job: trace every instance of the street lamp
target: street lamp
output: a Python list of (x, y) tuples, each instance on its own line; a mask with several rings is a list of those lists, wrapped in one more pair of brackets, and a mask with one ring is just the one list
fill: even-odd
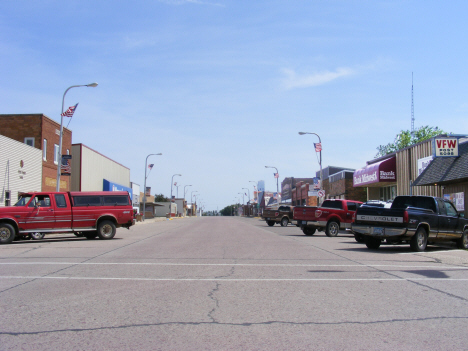
[[(323, 183), (322, 164), (322, 154), (321, 139), (319, 135), (315, 133), (307, 132), (299, 132), (298, 135), (312, 134), (317, 136), (319, 140), (319, 147), (320, 159), (319, 163), (320, 167), (320, 190), (323, 190)], [(317, 147), (314, 149), (317, 150)]]
[[(149, 156), (154, 155), (162, 155), (162, 153), (159, 153), (155, 154), (150, 154), (146, 157), (145, 166), (145, 175), (144, 184), (143, 195), (144, 193), (143, 200), (143, 214), (142, 218), (144, 222), (145, 219), (146, 199), (146, 181), (149, 174), (147, 176), (147, 161)], [(152, 170), (152, 167), (151, 168)]]
[(276, 171), (275, 176), (277, 184), (277, 200), (279, 206), (279, 197), (280, 199), (279, 192), (278, 180), (279, 178), (279, 173), (277, 168), (273, 166), (265, 166), (265, 168), (274, 168)]
[(248, 196), (248, 201), (247, 206), (248, 204), (248, 211), (250, 216), (250, 205), (249, 207), (250, 199), (250, 190), (247, 188), (242, 188), (244, 191), (244, 189), (247, 190), (249, 195)]
[[(191, 185), (188, 185), (184, 186), (184, 202), (185, 204), (186, 189), (186, 187), (193, 186)], [(184, 216), (186, 216), (186, 209), (184, 212)]]
[(173, 180), (174, 176), (183, 176), (180, 174), (175, 174), (172, 176), (171, 183), (171, 194), (169, 206), (169, 215), (171, 216), (172, 212), (171, 205), (172, 205), (172, 201), (173, 185)]
[[(248, 181), (256, 184), (256, 187), (254, 184), (253, 188), (254, 186), (254, 200), (255, 198), (255, 189), (257, 192), (257, 202), (253, 202), (256, 203), (256, 208), (254, 209), (258, 210), (258, 182), (254, 181)], [(256, 212), (257, 211), (252, 211), (255, 212)], [(255, 213), (253, 214), (256, 215)]]
[[(195, 204), (197, 203), (197, 197), (201, 194), (196, 194), (195, 196), (194, 194), (195, 200)], [(198, 210), (198, 209), (196, 205), (195, 205), (196, 209), (196, 211), (199, 211)], [(197, 212), (196, 213), (195, 211), (195, 215), (197, 218)], [(195, 206), (194, 205), (192, 202), (192, 207)], [(192, 213), (193, 212), (193, 208), (192, 209)]]
[(60, 190), (61, 165), (62, 161), (61, 159), (62, 157), (62, 151), (63, 129), (63, 125), (64, 101), (66, 93), (72, 88), (79, 87), (94, 87), (98, 86), (98, 83), (89, 83), (91, 84), (81, 85), (75, 85), (71, 86), (65, 90), (64, 95), (63, 93), (62, 105), (61, 122), (59, 140), (59, 147), (57, 161), (58, 161), (57, 168), (57, 178), (56, 191), (59, 192)]
[(191, 194), (191, 207), (192, 205), (191, 212), (191, 216), (193, 216), (193, 206), (194, 208), (193, 203), (193, 193), (197, 193), (199, 191), (192, 191)]

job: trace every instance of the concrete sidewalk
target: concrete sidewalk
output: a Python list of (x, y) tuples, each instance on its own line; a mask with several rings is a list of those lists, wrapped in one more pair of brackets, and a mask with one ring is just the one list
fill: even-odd
[(188, 216), (186, 217), (175, 217), (168, 219), (165, 217), (157, 217), (146, 219), (145, 220), (145, 221), (137, 222), (134, 224), (138, 225), (151, 223), (158, 222), (173, 220), (181, 220), (186, 219), (197, 218), (199, 217), (192, 217)]

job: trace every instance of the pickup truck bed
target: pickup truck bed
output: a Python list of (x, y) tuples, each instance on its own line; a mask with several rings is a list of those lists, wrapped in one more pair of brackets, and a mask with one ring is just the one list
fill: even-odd
[(383, 240), (396, 244), (408, 242), (414, 251), (424, 251), (428, 244), (445, 241), (455, 241), (460, 248), (468, 249), (468, 220), (458, 212), (450, 201), (440, 198), (425, 196), (397, 196), (393, 202), (391, 208), (382, 208), (367, 206), (360, 207), (356, 213), (355, 220), (351, 227), (353, 231), (364, 236), (364, 240), (368, 248), (377, 250)]

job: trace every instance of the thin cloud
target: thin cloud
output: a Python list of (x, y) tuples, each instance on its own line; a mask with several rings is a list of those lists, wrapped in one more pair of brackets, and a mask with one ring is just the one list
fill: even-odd
[(338, 68), (334, 71), (326, 71), (310, 75), (300, 76), (292, 69), (283, 69), (283, 73), (285, 74), (284, 84), (287, 90), (298, 88), (304, 88), (322, 85), (337, 79), (351, 75), (355, 73), (354, 69), (346, 68)]

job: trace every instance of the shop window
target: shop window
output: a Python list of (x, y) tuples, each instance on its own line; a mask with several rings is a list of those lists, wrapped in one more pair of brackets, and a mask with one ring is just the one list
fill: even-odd
[(33, 137), (25, 137), (24, 139), (24, 143), (30, 146), (34, 147), (35, 138)]
[(55, 144), (54, 145), (54, 164), (58, 165), (59, 155), (59, 145)]
[(43, 160), (46, 161), (47, 159), (47, 139), (43, 139)]

